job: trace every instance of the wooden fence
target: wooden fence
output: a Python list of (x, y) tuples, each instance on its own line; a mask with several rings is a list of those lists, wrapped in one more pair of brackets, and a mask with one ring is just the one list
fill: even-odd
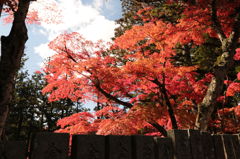
[(200, 133), (199, 131), (191, 130), (172, 130), (168, 132), (168, 138), (163, 138), (147, 136), (108, 136), (86, 135), (74, 135), (72, 139), (71, 154), (69, 151), (69, 134), (47, 133), (38, 133), (34, 135), (30, 144), (28, 145), (21, 141), (15, 142), (8, 142), (0, 144), (0, 159), (54, 159), (128, 159), (240, 159), (240, 141), (239, 134), (235, 135), (211, 135), (207, 133)]

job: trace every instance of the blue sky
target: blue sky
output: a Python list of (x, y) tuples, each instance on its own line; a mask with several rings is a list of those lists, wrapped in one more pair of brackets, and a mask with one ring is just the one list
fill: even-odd
[[(62, 11), (63, 21), (61, 24), (51, 24), (43, 23), (40, 25), (27, 24), (27, 28), (28, 26), (29, 39), (27, 42), (25, 52), (29, 60), (25, 64), (24, 68), (28, 70), (30, 74), (31, 74), (37, 70), (40, 70), (40, 65), (42, 65), (45, 58), (52, 55), (54, 53), (48, 48), (47, 44), (52, 40), (58, 35), (66, 31), (70, 32), (73, 31), (79, 32), (81, 34), (87, 39), (95, 41), (102, 39), (102, 40), (109, 41), (114, 34), (114, 28), (118, 26), (115, 24), (114, 20), (121, 18), (121, 9), (120, 0), (57, 0), (57, 4)], [(0, 25), (0, 35), (8, 35), (10, 29), (10, 25)], [(91, 108), (95, 107), (95, 103), (91, 102), (87, 102), (84, 106)], [(45, 10), (39, 13), (44, 16), (47, 14), (55, 14), (53, 13), (49, 13)], [(32, 8), (38, 9), (40, 5), (32, 4)], [(45, 0), (37, 0), (44, 3)], [(55, 0), (46, 0), (50, 2)]]
[[(47, 44), (52, 40), (58, 35), (66, 31), (76, 31), (83, 35), (87, 39), (95, 41), (102, 39), (108, 41), (113, 35), (116, 25), (113, 21), (121, 17), (121, 9), (120, 0), (57, 0), (57, 4), (62, 11), (63, 21), (61, 24), (51, 24), (43, 23), (40, 25), (28, 24), (29, 38), (27, 42), (25, 51), (29, 59), (25, 65), (25, 69), (29, 70), (29, 74), (37, 70), (40, 70), (40, 66), (43, 62), (46, 57), (50, 56), (54, 53), (50, 50), (49, 51)], [(10, 25), (0, 25), (0, 35), (7, 35), (9, 32)], [(33, 4), (31, 8), (39, 8), (38, 5)], [(45, 11), (41, 12), (44, 16)], [(55, 0), (48, 0), (49, 2)], [(40, 1), (45, 1), (43, 0), (37, 0)]]

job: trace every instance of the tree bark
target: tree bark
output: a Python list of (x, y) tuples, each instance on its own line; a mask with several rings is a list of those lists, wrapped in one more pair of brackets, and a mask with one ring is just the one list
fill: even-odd
[(0, 3), (0, 18), (2, 14), (3, 4), (4, 3)]
[(208, 124), (211, 119), (211, 116), (214, 110), (217, 97), (219, 97), (222, 91), (223, 86), (223, 82), (225, 77), (224, 68), (222, 71), (218, 69), (217, 68), (216, 72), (209, 85), (208, 88), (207, 92), (201, 104), (198, 105), (198, 112), (196, 121), (195, 125), (196, 129), (198, 129), (202, 131), (207, 131), (208, 127)]
[(208, 129), (208, 124), (211, 119), (211, 116), (214, 110), (217, 98), (221, 95), (223, 89), (224, 83), (228, 70), (230, 69), (234, 62), (233, 57), (235, 53), (235, 51), (237, 47), (238, 40), (240, 36), (240, 9), (236, 7), (236, 13), (235, 21), (232, 28), (232, 32), (229, 37), (226, 37), (223, 31), (219, 21), (217, 17), (216, 0), (212, 0), (212, 21), (213, 25), (212, 27), (218, 34), (220, 40), (222, 44), (222, 54), (217, 60), (215, 64), (214, 72), (214, 76), (209, 84), (207, 92), (203, 100), (198, 106), (198, 112), (195, 124), (196, 129), (198, 129), (202, 131), (207, 131)]
[(20, 138), (22, 129), (23, 119), (23, 113), (24, 109), (23, 111), (22, 107), (18, 109), (18, 114), (19, 116), (17, 126), (17, 138)]
[(16, 73), (20, 66), (22, 56), (23, 56), (25, 44), (28, 38), (26, 25), (25, 22), (26, 17), (30, 3), (30, 0), (20, 0), (18, 5), (18, 9), (14, 14), (14, 18), (11, 30), (9, 35), (5, 37), (6, 36), (1, 36), (1, 50), (0, 71), (0, 137), (2, 137), (5, 125), (9, 111), (9, 103), (12, 97), (13, 86), (14, 84), (14, 80)]

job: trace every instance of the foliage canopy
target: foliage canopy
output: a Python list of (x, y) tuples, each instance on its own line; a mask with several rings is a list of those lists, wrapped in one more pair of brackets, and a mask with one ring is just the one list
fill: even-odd
[(74, 101), (80, 100), (91, 100), (101, 104), (101, 109), (94, 114), (84, 112), (62, 119), (57, 123), (62, 127), (58, 132), (108, 134), (135, 134), (139, 133), (150, 134), (158, 132), (162, 135), (166, 135), (166, 129), (179, 129), (191, 128), (220, 133), (226, 132), (231, 133), (239, 132), (240, 105), (238, 107), (240, 86), (239, 79), (239, 56), (240, 16), (240, 1), (203, 1), (175, 2), (163, 2), (158, 6), (150, 5), (139, 10), (132, 18), (136, 19), (135, 23), (131, 23), (131, 27), (119, 33), (112, 44), (96, 43), (86, 40), (80, 35), (74, 32), (60, 35), (48, 45), (57, 53), (45, 67), (46, 77), (49, 84), (43, 89), (43, 93), (50, 93), (49, 100), (53, 101), (68, 97)]

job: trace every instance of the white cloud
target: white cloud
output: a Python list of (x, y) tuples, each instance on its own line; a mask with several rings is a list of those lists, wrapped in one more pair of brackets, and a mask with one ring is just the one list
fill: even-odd
[[(110, 41), (110, 38), (114, 36), (114, 29), (116, 26), (115, 22), (107, 19), (103, 16), (97, 8), (102, 8), (106, 0), (94, 0), (91, 5), (84, 5), (81, 0), (59, 0), (58, 3), (59, 7), (62, 11), (61, 15), (63, 15), (61, 19), (62, 23), (58, 24), (51, 24), (42, 22), (43, 29), (39, 30), (39, 33), (45, 35), (49, 43), (53, 39), (58, 35), (67, 31), (76, 31), (83, 35), (88, 40), (96, 41), (101, 39), (105, 41)], [(45, 58), (50, 56), (54, 53), (48, 48), (47, 43), (45, 43), (38, 46), (33, 50), (43, 58)]]
[(38, 46), (34, 48), (35, 53), (39, 54), (39, 56), (40, 56), (44, 59), (45, 59), (50, 56), (54, 55), (54, 51), (52, 50), (48, 47), (48, 43), (45, 43), (41, 44)]
[(114, 0), (94, 0), (93, 3), (93, 7), (99, 11), (102, 11), (103, 8), (106, 8), (108, 10), (114, 10)]
[(94, 0), (93, 3), (93, 7), (99, 10), (105, 5), (105, 1), (107, 0)]
[(95, 41), (102, 39), (103, 40), (109, 41), (112, 36), (113, 38), (113, 31), (115, 27), (115, 24), (111, 21), (107, 20), (102, 16), (97, 16), (99, 17), (95, 19), (86, 27), (79, 28), (78, 32), (82, 34), (85, 38), (90, 40)]

